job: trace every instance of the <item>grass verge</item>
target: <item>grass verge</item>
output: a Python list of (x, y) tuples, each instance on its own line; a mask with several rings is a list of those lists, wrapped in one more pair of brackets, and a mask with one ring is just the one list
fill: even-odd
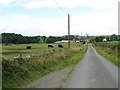
[(3, 70), (2, 77), (3, 81), (2, 85), (3, 83), (3, 88), (20, 88), (24, 85), (32, 82), (33, 81), (38, 79), (45, 75), (49, 74), (49, 73), (68, 67), (72, 67), (70, 66), (74, 67), (82, 58), (85, 53), (87, 49), (87, 45), (83, 45), (81, 50), (80, 47), (76, 48), (69, 49), (65, 48), (66, 49), (61, 49), (58, 51), (53, 52), (53, 54), (48, 56), (49, 57), (42, 57), (38, 59), (31, 60), (27, 60), (11, 61), (3, 61), (2, 63), (3, 68), (2, 72)]
[(93, 44), (93, 46), (100, 55), (101, 55), (110, 61), (117, 66), (119, 66), (118, 57), (118, 52), (115, 53), (114, 51), (113, 53), (111, 49), (109, 49), (110, 51), (110, 53), (108, 52), (108, 48), (104, 48), (99, 46), (97, 46)]

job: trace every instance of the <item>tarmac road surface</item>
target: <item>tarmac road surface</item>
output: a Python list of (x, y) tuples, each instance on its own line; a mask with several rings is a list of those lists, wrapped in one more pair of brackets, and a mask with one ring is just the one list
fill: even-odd
[(92, 44), (88, 44), (88, 49), (83, 59), (79, 62), (69, 78), (63, 87), (64, 88), (118, 88), (118, 67), (114, 65), (109, 61), (107, 60), (96, 52), (96, 51), (92, 46)]

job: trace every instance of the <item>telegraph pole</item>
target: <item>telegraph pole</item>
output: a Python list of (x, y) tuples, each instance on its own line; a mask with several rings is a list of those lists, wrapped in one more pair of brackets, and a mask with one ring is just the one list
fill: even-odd
[(70, 14), (68, 14), (68, 48), (70, 48)]

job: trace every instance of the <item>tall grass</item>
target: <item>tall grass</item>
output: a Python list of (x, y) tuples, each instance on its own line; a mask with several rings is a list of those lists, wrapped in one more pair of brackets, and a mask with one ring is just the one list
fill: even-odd
[(62, 69), (66, 67), (73, 66), (77, 64), (83, 56), (87, 49), (87, 45), (81, 45), (80, 47), (75, 45), (75, 46), (73, 45), (71, 49), (66, 48), (66, 47), (62, 49), (55, 49), (52, 54), (51, 54), (46, 57), (39, 57), (38, 59), (28, 60), (22, 60), (22, 59), (17, 61), (13, 61), (5, 60), (2, 62), (3, 70), (2, 69), (3, 73), (2, 73), (3, 75), (3, 88), (10, 88), (21, 87), (27, 83), (29, 83), (37, 79), (38, 79), (44, 75), (45, 75), (51, 72)]

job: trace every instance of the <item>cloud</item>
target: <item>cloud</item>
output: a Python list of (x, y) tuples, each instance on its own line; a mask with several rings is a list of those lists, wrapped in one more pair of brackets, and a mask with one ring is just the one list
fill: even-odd
[[(84, 15), (71, 15), (70, 19), (71, 29), (71, 34), (77, 35), (81, 35), (81, 31), (82, 32), (84, 36), (84, 34), (89, 33), (89, 35), (101, 35), (116, 34), (118, 33), (118, 27), (117, 29), (118, 23), (117, 24), (118, 17), (117, 10), (113, 10), (115, 11), (106, 11), (96, 12)], [(56, 18), (43, 19), (39, 18), (32, 17), (28, 16), (31, 18), (27, 18), (24, 20), (28, 22), (24, 22), (22, 19), (18, 21), (13, 23), (9, 22), (1, 24), (2, 23), (0, 23), (3, 27), (1, 28), (7, 27), (8, 31), (11, 32), (20, 33), (24, 35), (47, 35), (45, 36), (54, 35), (67, 35), (67, 20), (67, 16)], [(23, 15), (19, 15), (17, 16), (21, 16)]]
[(6, 6), (10, 5), (13, 1), (14, 0), (0, 0), (0, 6)]
[[(23, 22), (25, 21), (21, 19), (13, 22), (14, 21), (7, 21), (9, 22), (1, 21), (0, 22), (0, 33), (5, 32), (10, 32), (19, 33), (23, 35), (30, 35), (28, 36), (33, 35), (47, 35), (45, 36), (51, 35), (62, 35), (67, 34), (67, 31), (64, 30), (67, 30), (67, 17), (60, 18), (56, 19), (51, 19), (51, 18), (44, 20), (39, 19), (41, 18), (30, 17), (32, 18), (28, 18), (24, 20), (28, 22)], [(56, 33), (57, 31), (57, 34)]]
[(118, 24), (118, 14), (117, 10), (113, 10), (115, 11), (109, 11), (97, 12), (91, 13), (87, 15), (74, 16), (72, 17), (71, 15), (71, 30), (72, 28), (71, 32), (73, 29), (73, 33), (79, 33), (81, 32), (94, 34), (100, 35), (105, 34), (109, 33), (108, 34), (116, 32), (117, 35), (118, 29), (117, 30)]
[(30, 18), (30, 16), (25, 14), (16, 14), (12, 15), (14, 18), (19, 19), (26, 19)]
[(62, 8), (67, 8), (82, 7), (87, 7), (95, 9), (110, 9), (117, 8), (117, 6), (116, 6), (119, 0), (33, 0), (35, 1), (31, 1), (29, 2), (24, 4), (23, 6), (28, 9), (33, 9), (37, 8), (35, 9), (43, 8), (47, 8), (45, 7), (52, 8), (57, 8), (57, 7), (54, 2), (54, 1), (59, 4)]
[[(62, 8), (66, 8), (83, 7), (93, 8), (96, 11), (92, 12), (88, 12), (87, 14), (76, 14), (72, 15), (71, 13), (71, 34), (76, 34), (80, 35), (82, 31), (84, 33), (82, 34), (88, 33), (91, 35), (96, 35), (111, 34), (115, 33), (116, 35), (118, 32), (118, 13), (117, 8), (118, 3), (116, 2), (119, 0), (55, 0)], [(37, 14), (36, 17), (33, 17), (31, 13), (30, 15), (28, 14), (27, 16), (27, 11), (25, 15), (25, 13), (9, 15), (12, 16), (12, 19), (7, 19), (11, 17), (6, 17), (8, 18), (4, 20), (3, 15), (1, 15), (3, 20), (0, 20), (0, 32), (10, 32), (19, 33), (25, 35), (47, 35), (45, 36), (52, 35), (66, 35), (67, 33), (67, 15), (65, 16), (56, 17), (52, 18), (50, 17), (44, 18), (46, 17), (40, 18)], [(26, 0), (26, 2), (25, 2), (22, 0), (16, 0), (18, 1), (14, 4), (27, 8), (26, 9), (40, 9), (48, 7), (51, 8), (58, 8), (53, 1), (54, 0)], [(10, 3), (10, 0), (8, 0), (9, 2), (3, 2), (6, 0), (1, 0), (0, 3), (1, 6), (1, 2), (8, 3), (3, 5), (9, 5)], [(31, 10), (27, 10), (29, 11)], [(33, 12), (34, 14), (34, 11)]]
[(38, 1), (34, 0), (36, 1), (31, 1), (25, 4), (24, 5), (25, 8), (29, 9), (38, 8), (39, 10), (39, 8), (52, 7), (56, 7), (52, 0), (43, 0), (45, 1), (41, 0), (36, 0)]
[(14, 6), (19, 6), (23, 7), (27, 9), (33, 9), (48, 8), (58, 8), (58, 7), (55, 3), (55, 2), (60, 6), (63, 8), (69, 8), (82, 7), (86, 7), (91, 8), (96, 10), (99, 9), (115, 9), (119, 6), (117, 6), (119, 0), (0, 0), (0, 6), (9, 6), (7, 5), (12, 6), (16, 5)]

